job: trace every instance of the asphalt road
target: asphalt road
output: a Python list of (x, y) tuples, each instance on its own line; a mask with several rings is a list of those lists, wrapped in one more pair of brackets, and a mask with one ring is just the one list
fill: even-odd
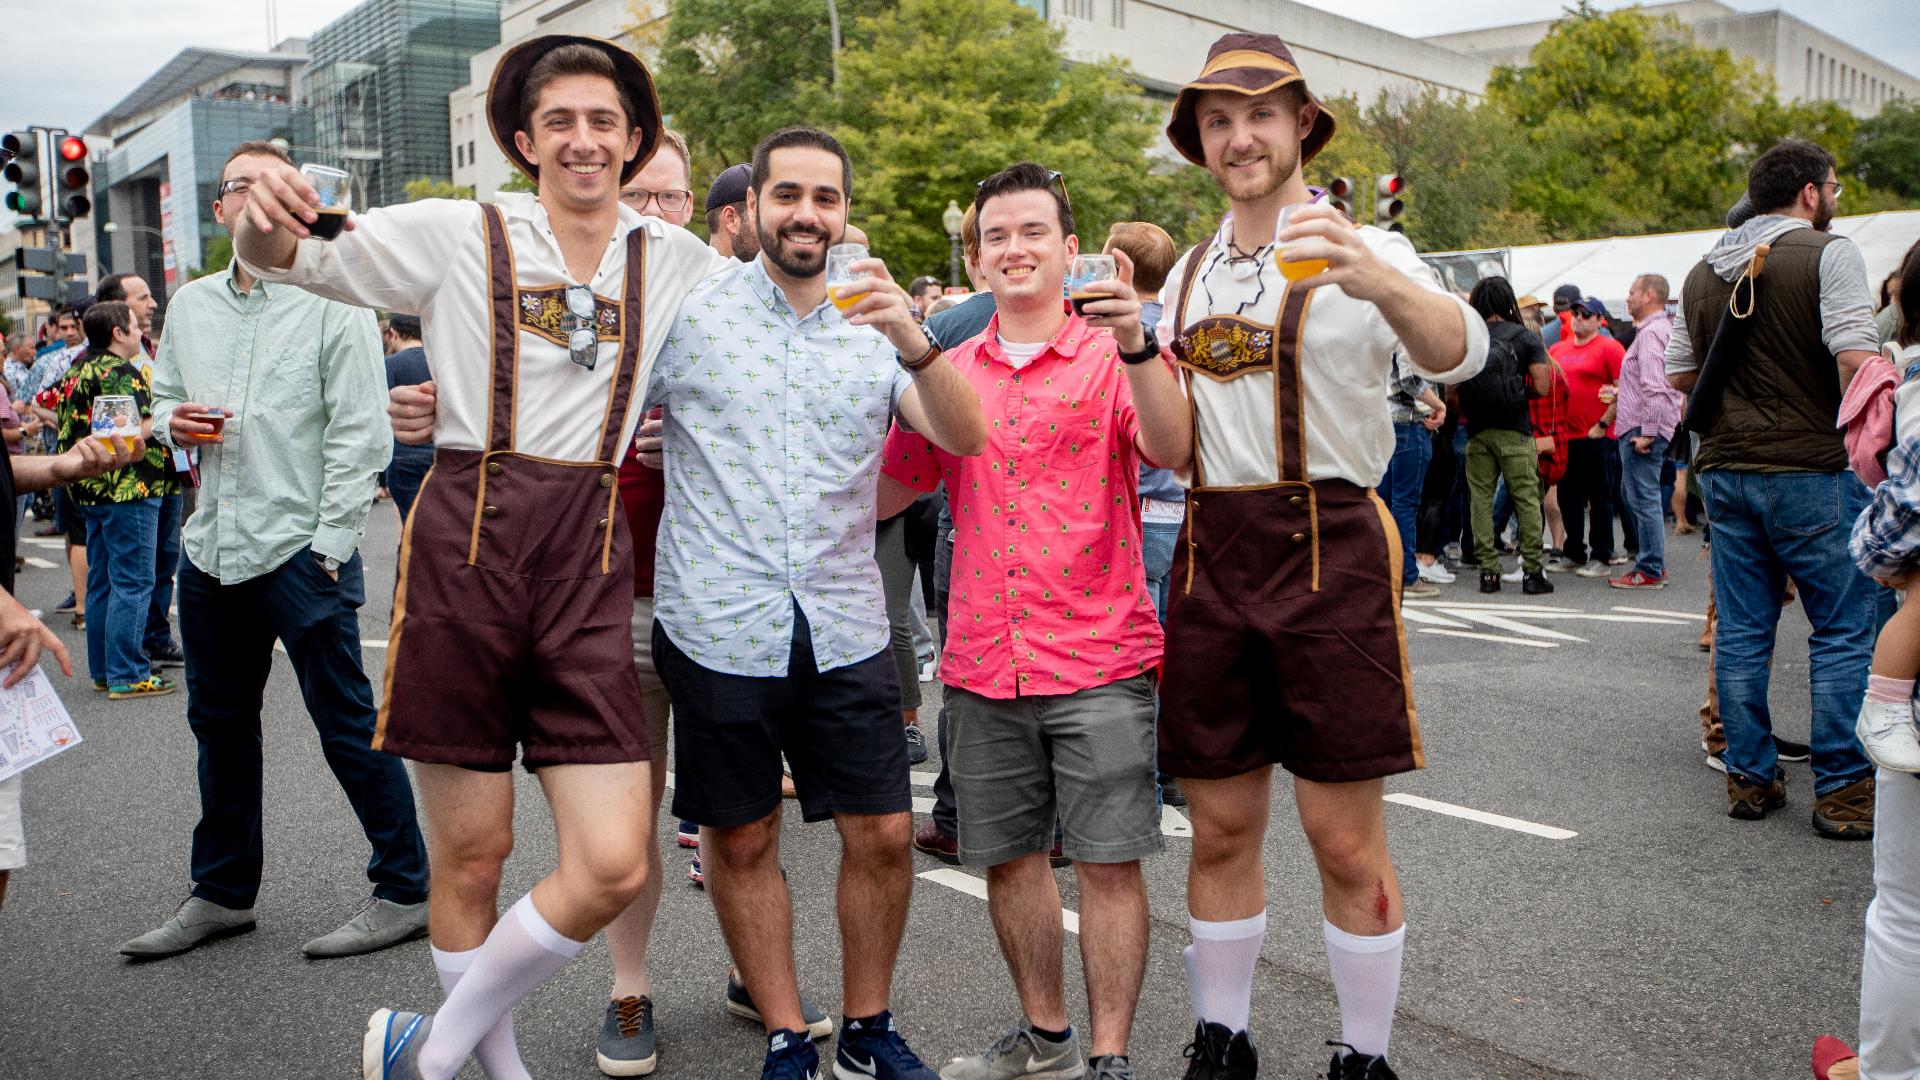
[[(1390, 781), (1389, 829), (1409, 912), (1409, 940), (1392, 1061), (1405, 1078), (1803, 1078), (1813, 1036), (1855, 1030), (1862, 917), (1871, 895), (1869, 845), (1822, 841), (1811, 831), (1808, 767), (1789, 765), (1789, 806), (1762, 824), (1727, 819), (1721, 775), (1703, 768), (1694, 711), (1703, 695), (1706, 657), (1694, 647), (1707, 592), (1697, 536), (1672, 540), (1672, 587), (1635, 595), (1564, 576), (1554, 597), (1478, 596), (1467, 579), (1407, 611), (1428, 769)], [(55, 675), (86, 742), (25, 777), (30, 867), (17, 873), (0, 920), (0, 1077), (355, 1077), (360, 1031), (375, 1006), (432, 1007), (439, 994), (424, 941), (367, 957), (312, 964), (298, 947), (346, 918), (365, 894), (365, 846), (323, 761), (286, 664), (276, 664), (266, 701), (268, 867), (257, 932), (157, 964), (127, 965), (116, 945), (164, 920), (186, 893), (186, 847), (198, 805), (184, 696), (120, 704)], [(918, 880), (893, 998), (903, 1032), (930, 1063), (979, 1049), (1017, 1011), (973, 872)], [(1317, 882), (1282, 779), (1266, 852), (1272, 926), (1257, 977), (1253, 1027), (1268, 1077), (1320, 1077), (1339, 1022), (1319, 932)], [(705, 896), (689, 884), (663, 821), (665, 893), (652, 954), (663, 1077), (755, 1077), (763, 1046), (758, 1031), (720, 1009), (727, 955)], [(1142, 1078), (1178, 1077), (1190, 1024), (1184, 980), (1186, 838), (1175, 834), (1147, 867), (1155, 934), (1133, 1050)], [(588, 1078), (611, 965), (598, 941), (515, 1015), (522, 1052), (535, 1076)], [(802, 987), (837, 1015), (838, 965), (831, 896), (838, 844), (830, 827), (803, 827), (791, 807), (783, 857), (793, 885)], [(1781, 732), (1807, 736), (1806, 622), (1795, 607), (1784, 613), (1773, 699)], [(521, 777), (516, 848), (502, 893), (509, 902), (553, 864), (553, 837), (536, 786)], [(374, 513), (363, 638), (384, 644), (397, 525), (386, 505)], [(51, 609), (68, 588), (60, 550), (31, 549), (58, 568), (29, 567), (19, 589), (28, 606)], [(1070, 870), (1060, 872), (1065, 907), (1078, 908)], [(79, 658), (81, 635), (49, 616)], [(377, 673), (385, 650), (369, 643), (366, 662)], [(916, 873), (944, 869), (916, 855)]]

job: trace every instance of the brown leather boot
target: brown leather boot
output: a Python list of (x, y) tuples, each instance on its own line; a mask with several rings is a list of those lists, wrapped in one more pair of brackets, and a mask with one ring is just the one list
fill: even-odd
[(1812, 817), (1814, 827), (1819, 834), (1833, 839), (1856, 840), (1869, 840), (1873, 837), (1876, 781), (1871, 775), (1816, 799)]

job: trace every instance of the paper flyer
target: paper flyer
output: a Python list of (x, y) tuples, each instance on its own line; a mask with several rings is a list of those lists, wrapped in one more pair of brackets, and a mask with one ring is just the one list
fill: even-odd
[[(13, 688), (0, 690), (0, 780), (4, 780), (80, 743), (82, 739), (74, 723), (43, 670), (36, 666), (33, 672)], [(0, 680), (12, 670), (10, 666), (0, 673)]]

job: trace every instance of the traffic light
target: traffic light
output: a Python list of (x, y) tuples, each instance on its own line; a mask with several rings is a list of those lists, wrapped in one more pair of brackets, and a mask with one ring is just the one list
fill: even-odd
[(33, 130), (11, 132), (0, 138), (0, 148), (13, 156), (0, 175), (16, 186), (16, 190), (6, 194), (4, 204), (9, 211), (24, 217), (38, 217), (42, 207), (39, 134)]
[(1406, 210), (1403, 196), (1407, 186), (1405, 178), (1397, 174), (1386, 174), (1378, 177), (1376, 183), (1376, 201), (1374, 217), (1374, 225), (1390, 231), (1405, 232), (1404, 226), (1399, 220)]
[(1329, 205), (1345, 214), (1350, 218), (1353, 218), (1352, 202), (1356, 187), (1355, 183), (1351, 178), (1343, 176), (1335, 176), (1328, 184), (1326, 189)]
[(57, 217), (69, 221), (87, 217), (91, 207), (91, 184), (87, 161), (87, 145), (81, 137), (68, 135), (60, 139), (56, 146), (54, 209)]

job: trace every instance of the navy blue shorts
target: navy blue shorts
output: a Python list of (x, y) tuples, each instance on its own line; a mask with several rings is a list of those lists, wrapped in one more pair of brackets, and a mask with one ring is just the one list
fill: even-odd
[(818, 671), (806, 618), (796, 610), (795, 634), (786, 677), (754, 677), (718, 672), (701, 665), (676, 646), (660, 620), (653, 627), (653, 659), (672, 700), (675, 778), (672, 814), (708, 827), (736, 827), (760, 820), (779, 809), (782, 753), (790, 765), (804, 821), (813, 822), (841, 814), (876, 815), (911, 811), (909, 767), (896, 670), (889, 648), (851, 665), (824, 672)]

